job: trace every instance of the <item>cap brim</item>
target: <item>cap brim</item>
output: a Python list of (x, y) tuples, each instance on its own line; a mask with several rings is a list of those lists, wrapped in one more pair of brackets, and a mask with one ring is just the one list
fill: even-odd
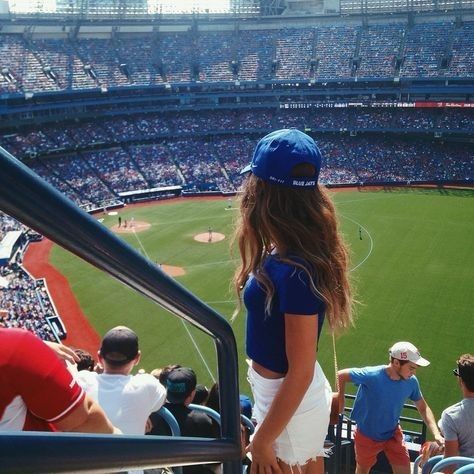
[(240, 171), (240, 175), (246, 174), (250, 172), (251, 172), (252, 165), (250, 164), (248, 165)]
[(108, 356), (110, 355), (101, 356), (103, 357), (103, 358), (108, 364), (117, 366), (126, 364), (133, 360), (133, 358), (128, 358), (124, 356), (122, 358), (112, 357)]
[(423, 367), (430, 365), (430, 362), (422, 357), (421, 357), (414, 363), (417, 365)]

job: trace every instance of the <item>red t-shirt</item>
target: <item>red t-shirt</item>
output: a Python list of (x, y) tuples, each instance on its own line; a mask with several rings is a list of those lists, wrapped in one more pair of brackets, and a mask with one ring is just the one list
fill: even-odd
[(0, 328), (0, 431), (45, 430), (52, 431), (55, 427), (48, 424), (58, 422), (70, 413), (85, 397), (84, 391), (76, 382), (57, 355), (45, 344), (30, 332), (20, 329), (10, 329)]

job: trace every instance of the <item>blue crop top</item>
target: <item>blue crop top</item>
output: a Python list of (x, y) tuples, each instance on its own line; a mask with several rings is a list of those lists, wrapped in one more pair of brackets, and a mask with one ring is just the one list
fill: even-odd
[(301, 315), (311, 315), (318, 314), (318, 341), (324, 320), (325, 305), (323, 301), (311, 291), (308, 274), (297, 266), (281, 262), (277, 255), (272, 254), (267, 257), (263, 266), (274, 286), (275, 292), (270, 314), (265, 314), (265, 291), (251, 273), (245, 286), (243, 298), (247, 311), (246, 336), (246, 350), (248, 357), (269, 370), (285, 374), (289, 368), (285, 349), (285, 313)]

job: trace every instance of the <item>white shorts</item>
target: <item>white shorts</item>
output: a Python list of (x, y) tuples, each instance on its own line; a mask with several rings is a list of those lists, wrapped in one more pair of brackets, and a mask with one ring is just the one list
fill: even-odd
[[(274, 448), (278, 459), (291, 466), (298, 465), (303, 465), (319, 456), (325, 456), (324, 442), (327, 435), (332, 395), (331, 388), (318, 362), (316, 363), (313, 379), (302, 401), (290, 421), (274, 443)], [(256, 431), (265, 418), (276, 394), (285, 378), (273, 379), (267, 379), (258, 374), (253, 368), (249, 367), (248, 378), (253, 394), (254, 399), (253, 416), (257, 423)]]

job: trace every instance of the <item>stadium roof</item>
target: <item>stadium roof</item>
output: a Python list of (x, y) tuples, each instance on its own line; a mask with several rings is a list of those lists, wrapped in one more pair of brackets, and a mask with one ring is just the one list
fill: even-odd
[(313, 5), (311, 12), (324, 15), (338, 13), (342, 15), (413, 12), (465, 11), (474, 9), (474, 0), (314, 0), (310, 1), (286, 0), (125, 0), (0, 0), (0, 13), (6, 13), (7, 9), (1, 5), (9, 4), (9, 17), (30, 15), (34, 14), (36, 18), (43, 16), (48, 17), (59, 15), (84, 19), (105, 18), (136, 19), (148, 19), (156, 17), (171, 16), (194, 15), (214, 17), (233, 16), (244, 17), (288, 15), (289, 10), (292, 14), (308, 15), (308, 11), (298, 9), (298, 4), (305, 5)]

